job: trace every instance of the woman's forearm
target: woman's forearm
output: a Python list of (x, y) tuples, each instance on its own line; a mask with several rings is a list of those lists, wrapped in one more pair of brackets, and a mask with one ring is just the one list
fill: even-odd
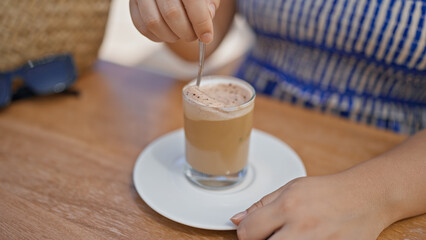
[(421, 214), (426, 212), (426, 130), (423, 130), (405, 141), (391, 150), (369, 161), (365, 162), (337, 175), (353, 177), (354, 187), (367, 188), (366, 194), (371, 194), (371, 198), (378, 197), (373, 200), (380, 201), (385, 210), (385, 216), (391, 223), (401, 219)]

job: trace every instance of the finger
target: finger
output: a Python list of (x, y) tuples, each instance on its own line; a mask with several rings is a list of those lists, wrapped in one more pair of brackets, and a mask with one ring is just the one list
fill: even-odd
[(202, 42), (206, 43), (210, 43), (213, 39), (213, 25), (212, 20), (208, 6), (207, 1), (193, 0), (182, 0), (188, 17), (195, 32), (197, 36)]
[(270, 204), (258, 210), (247, 215), (237, 228), (237, 232), (239, 239), (247, 240), (252, 239), (264, 239), (273, 234), (276, 230), (281, 228), (285, 223), (285, 215), (277, 211), (277, 207), (272, 204)]
[(246, 210), (248, 214), (249, 214), (260, 208), (261, 208), (272, 202), (276, 199), (277, 199), (279, 195), (283, 192), (284, 188), (284, 186), (265, 196), (260, 200), (254, 204)]
[(166, 42), (174, 42), (179, 39), (170, 29), (162, 17), (157, 7), (157, 3), (153, 0), (141, 0), (137, 1), (140, 14), (144, 26), (152, 33), (157, 37), (162, 40)]
[(166, 0), (161, 2), (162, 3), (157, 2), (160, 12), (163, 18), (168, 25), (171, 30), (181, 39), (188, 41), (193, 41), (197, 39), (196, 35), (187, 16), (183, 5), (180, 0)]
[(274, 201), (281, 193), (284, 189), (284, 186), (280, 188), (269, 194), (265, 196), (260, 200), (251, 206), (246, 210), (235, 215), (230, 219), (234, 224), (238, 226), (243, 219), (249, 214), (253, 212), (257, 209), (261, 208), (266, 205)]
[(273, 233), (268, 239), (269, 240), (288, 240), (299, 239), (301, 238), (293, 237), (294, 236), (289, 233), (288, 225), (285, 225), (280, 229)]
[(143, 35), (151, 40), (156, 42), (160, 42), (161, 40), (149, 31), (142, 23), (143, 23), (140, 14), (136, 0), (130, 0), (129, 2), (131, 18), (134, 25), (139, 32)]
[(217, 9), (219, 8), (220, 4), (220, 0), (207, 0), (208, 5), (210, 13), (211, 18), (213, 19), (215, 15)]

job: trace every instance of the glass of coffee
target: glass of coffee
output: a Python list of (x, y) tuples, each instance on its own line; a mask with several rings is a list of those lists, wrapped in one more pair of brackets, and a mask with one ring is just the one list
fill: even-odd
[(230, 76), (207, 76), (202, 79), (200, 87), (196, 86), (195, 80), (186, 85), (183, 90), (184, 126), (185, 133), (186, 163), (185, 175), (192, 182), (199, 186), (210, 189), (223, 189), (240, 183), (244, 178), (247, 171), (250, 136), (252, 128), (252, 123), (255, 95), (253, 87), (245, 81)]

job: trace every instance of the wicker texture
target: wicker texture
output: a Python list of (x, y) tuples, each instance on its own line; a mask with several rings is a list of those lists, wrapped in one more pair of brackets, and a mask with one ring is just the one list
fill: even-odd
[(107, 21), (110, 0), (7, 0), (0, 0), (0, 71), (5, 71), (13, 69), (21, 65), (29, 60), (34, 60), (42, 58), (46, 56), (64, 53), (71, 53), (74, 57), (80, 74), (89, 68), (97, 58), (97, 54), (102, 41)]

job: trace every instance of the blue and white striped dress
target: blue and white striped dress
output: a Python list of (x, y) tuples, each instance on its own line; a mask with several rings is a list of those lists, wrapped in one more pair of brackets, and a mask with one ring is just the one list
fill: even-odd
[(250, 82), (258, 92), (300, 105), (345, 117), (352, 120), (403, 133), (412, 134), (426, 126), (426, 0), (237, 0), (239, 13), (244, 16), (258, 37), (255, 46), (238, 71), (237, 76)]

